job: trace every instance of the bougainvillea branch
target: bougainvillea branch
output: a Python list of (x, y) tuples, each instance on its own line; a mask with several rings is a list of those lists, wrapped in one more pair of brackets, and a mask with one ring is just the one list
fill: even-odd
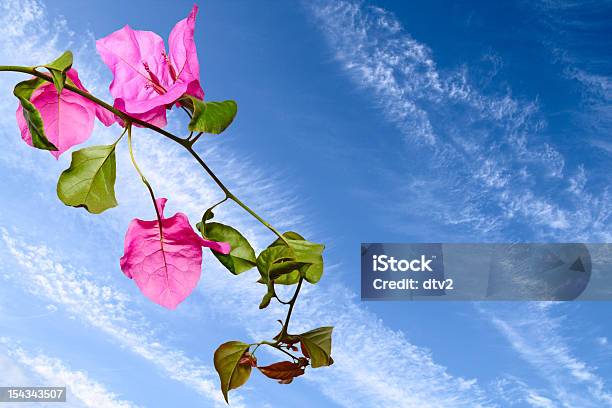
[[(35, 148), (50, 151), (55, 157), (90, 138), (95, 117), (107, 126), (118, 123), (124, 131), (113, 144), (87, 147), (73, 152), (71, 166), (60, 175), (57, 187), (58, 196), (64, 204), (98, 214), (118, 205), (114, 191), (116, 175), (115, 149), (126, 133), (131, 161), (149, 193), (156, 215), (154, 220), (133, 219), (127, 230), (120, 266), (125, 275), (134, 281), (145, 296), (164, 307), (174, 309), (189, 296), (200, 280), (202, 261), (202, 247), (207, 247), (228, 272), (237, 275), (257, 267), (260, 277), (258, 281), (266, 289), (258, 308), (265, 309), (274, 298), (288, 309), (280, 331), (273, 339), (252, 343), (229, 341), (218, 347), (214, 354), (214, 364), (220, 379), (220, 387), (226, 401), (230, 390), (240, 387), (248, 380), (252, 367), (257, 367), (262, 374), (285, 385), (305, 373), (306, 367), (316, 368), (331, 365), (331, 327), (322, 327), (300, 334), (291, 334), (288, 327), (303, 283), (317, 284), (323, 273), (323, 245), (311, 242), (294, 231), (281, 233), (237, 197), (216, 175), (194, 148), (204, 133), (221, 134), (233, 121), (238, 109), (234, 101), (204, 101), (204, 92), (200, 86), (199, 67), (194, 40), (194, 27), (198, 9), (195, 5), (189, 16), (176, 24), (169, 37), (170, 52), (166, 53), (164, 41), (154, 32), (133, 30), (127, 26), (96, 42), (98, 51), (115, 76), (109, 90), (115, 99), (112, 106), (92, 94), (81, 84), (73, 64), (72, 52), (68, 51), (52, 62), (41, 66), (0, 66), (0, 70), (28, 74), (31, 78), (15, 85), (14, 94), (18, 99), (17, 119), (23, 140)], [(147, 128), (181, 145), (198, 163), (224, 194), (224, 198), (205, 210), (194, 231), (186, 215), (180, 212), (170, 217), (164, 216), (165, 198), (156, 198), (153, 188), (137, 164), (132, 142), (134, 127)], [(214, 221), (214, 209), (228, 200), (234, 202), (276, 235), (277, 239), (257, 255), (247, 239), (234, 227)], [(166, 111), (178, 106), (188, 115), (187, 137), (180, 137), (162, 128), (166, 125)], [(261, 345), (280, 351), (292, 360), (258, 366), (256, 353)], [(296, 286), (290, 301), (283, 301), (276, 294), (276, 285)]]

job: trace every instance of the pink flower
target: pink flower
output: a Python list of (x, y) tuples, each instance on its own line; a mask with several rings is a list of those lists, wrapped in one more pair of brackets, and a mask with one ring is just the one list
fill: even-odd
[(202, 238), (192, 230), (186, 214), (178, 213), (168, 219), (163, 216), (164, 207), (167, 199), (161, 198), (156, 201), (162, 221), (162, 237), (160, 237), (159, 222), (133, 219), (128, 228), (125, 239), (124, 254), (120, 261), (121, 269), (128, 278), (134, 279), (141, 292), (151, 300), (166, 308), (173, 309), (187, 297), (197, 285), (201, 274), (202, 254), (201, 247), (208, 247), (222, 254), (228, 254), (231, 250), (229, 243), (209, 241)]
[[(39, 111), (43, 120), (45, 133), (48, 140), (56, 146), (59, 150), (50, 152), (57, 158), (64, 152), (73, 146), (82, 143), (90, 137), (96, 117), (108, 127), (115, 121), (114, 115), (103, 108), (83, 97), (65, 88), (59, 96), (53, 83), (46, 83), (34, 91), (30, 99), (32, 103)], [(26, 121), (23, 115), (23, 110), (20, 103), (16, 112), (16, 117), (22, 138), (28, 145), (33, 145), (31, 135)], [(81, 90), (87, 91), (79, 80), (77, 71), (71, 68), (67, 73), (67, 77)]]
[(198, 8), (195, 4), (188, 17), (178, 22), (173, 29), (169, 38), (169, 56), (166, 52), (163, 39), (155, 33), (148, 31), (136, 31), (127, 26), (96, 42), (97, 49), (103, 60), (113, 73), (114, 77), (109, 90), (115, 99), (115, 107), (137, 118), (161, 127), (166, 125), (166, 108), (170, 108), (184, 93), (203, 100), (204, 94), (199, 81), (199, 66), (194, 39), (194, 26)]

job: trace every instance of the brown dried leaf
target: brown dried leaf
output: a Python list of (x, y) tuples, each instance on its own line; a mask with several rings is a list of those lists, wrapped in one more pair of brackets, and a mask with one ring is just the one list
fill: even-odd
[(270, 365), (262, 367), (257, 368), (266, 376), (273, 379), (279, 380), (279, 383), (283, 384), (287, 384), (291, 382), (294, 378), (303, 375), (305, 371), (303, 366), (297, 363), (292, 362), (288, 361), (282, 361)]
[(239, 364), (248, 365), (252, 367), (256, 367), (257, 365), (257, 358), (247, 351), (247, 352), (244, 353), (239, 362)]

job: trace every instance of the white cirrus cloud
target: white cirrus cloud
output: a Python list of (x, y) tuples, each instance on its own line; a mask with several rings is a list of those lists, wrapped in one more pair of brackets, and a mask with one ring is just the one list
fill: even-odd
[[(66, 401), (70, 407), (113, 408), (136, 408), (137, 405), (123, 399), (89, 376), (86, 372), (72, 369), (59, 359), (51, 357), (38, 352), (34, 353), (25, 349), (7, 337), (0, 337), (0, 346), (6, 353), (6, 357), (0, 356), (0, 366), (3, 370), (2, 373), (4, 386), (33, 386), (40, 385), (39, 380), (46, 386), (67, 387)], [(28, 374), (24, 370), (32, 373), (36, 377), (36, 381)], [(10, 371), (5, 371), (4, 363)], [(75, 402), (75, 397), (80, 403)]]
[[(131, 308), (128, 295), (110, 286), (98, 283), (90, 272), (57, 261), (53, 251), (43, 244), (31, 245), (11, 236), (6, 228), (0, 228), (1, 234), (6, 250), (17, 262), (21, 267), (20, 273), (6, 273), (5, 277), (28, 292), (45, 300), (62, 306), (70, 314), (78, 317), (89, 326), (94, 327), (106, 334), (112, 340), (160, 368), (165, 375), (190, 387), (209, 400), (212, 404), (221, 406), (225, 404), (217, 386), (216, 374), (213, 369), (189, 357), (182, 351), (164, 345), (144, 316)], [(241, 406), (239, 399), (235, 399), (234, 406)]]
[(497, 397), (504, 405), (509, 407), (526, 405), (535, 408), (555, 408), (560, 403), (549, 396), (543, 395), (542, 390), (536, 390), (520, 379), (509, 375), (505, 375), (494, 380), (491, 385)]
[[(444, 224), (467, 226), (484, 236), (494, 237), (506, 226), (519, 224), (525, 227), (530, 237), (564, 239), (605, 239), (609, 237), (610, 209), (607, 190), (597, 194), (588, 193), (588, 169), (569, 168), (563, 155), (541, 132), (547, 126), (536, 101), (523, 100), (512, 95), (511, 91), (502, 92), (480, 88), (471, 77), (469, 67), (462, 65), (454, 69), (439, 69), (431, 49), (411, 36), (396, 17), (388, 11), (359, 0), (332, 1), (319, 0), (306, 3), (316, 22), (327, 38), (335, 58), (349, 75), (364, 91), (370, 100), (376, 101), (387, 119), (396, 126), (410, 143), (410, 158), (404, 172), (398, 170), (396, 185), (398, 203), (409, 193), (419, 194), (426, 204), (421, 208), (417, 202), (408, 207), (417, 214), (426, 211)], [(568, 191), (575, 171), (583, 171), (583, 195)], [(607, 87), (601, 81), (595, 81), (603, 90)], [(426, 157), (421, 162), (415, 156)], [(407, 210), (399, 204), (400, 211)], [(420, 167), (431, 171), (419, 171)]]
[(500, 306), (494, 307), (483, 304), (477, 305), (477, 309), (493, 324), (507, 340), (514, 350), (540, 374), (549, 384), (553, 394), (562, 406), (571, 407), (595, 407), (612, 406), (612, 394), (604, 378), (597, 374), (597, 370), (575, 355), (563, 333), (563, 327), (573, 324), (558, 309), (560, 304), (548, 302), (531, 302), (509, 307)]

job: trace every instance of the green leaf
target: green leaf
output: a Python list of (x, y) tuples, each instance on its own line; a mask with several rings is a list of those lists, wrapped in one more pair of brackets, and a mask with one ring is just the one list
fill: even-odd
[(266, 285), (267, 285), (267, 291), (262, 300), (259, 306), (259, 309), (263, 309), (267, 307), (270, 303), (272, 298), (276, 297), (276, 295), (274, 287), (274, 281), (270, 280), (269, 280)]
[(299, 280), (301, 275), (299, 270), (294, 270), (290, 272), (282, 275), (274, 280), (274, 283), (284, 285), (292, 285), (296, 284)]
[[(274, 280), (274, 284), (291, 285), (296, 284), (300, 278), (300, 270), (294, 270), (290, 272), (282, 275)], [(285, 238), (290, 239), (303, 239), (303, 237), (297, 233), (292, 231), (289, 231), (282, 234)], [(275, 247), (282, 246), (286, 247), (285, 242), (278, 237), (269, 247)]]
[(302, 350), (306, 357), (310, 358), (312, 368), (316, 368), (333, 364), (333, 359), (331, 358), (332, 336), (333, 327), (329, 326), (315, 329), (305, 333), (297, 335), (301, 342)]
[[(297, 233), (298, 232), (291, 231), (287, 231), (282, 234), (286, 239), (291, 240), (304, 240), (304, 237)], [(269, 246), (273, 246), (286, 245), (284, 241), (279, 237)]]
[(64, 87), (66, 80), (66, 75), (67, 71), (71, 68), (73, 61), (73, 55), (71, 51), (66, 51), (58, 58), (52, 62), (43, 66), (48, 69), (52, 76), (54, 84), (59, 95), (61, 93)]
[(282, 276), (293, 273), (298, 270), (306, 264), (303, 263), (289, 260), (285, 261), (281, 261), (277, 263), (273, 264), (268, 273), (269, 279), (274, 280), (278, 279)]
[(318, 262), (306, 265), (300, 268), (300, 273), (308, 283), (315, 284), (321, 279), (324, 269), (323, 258), (321, 255), (318, 259)]
[[(275, 280), (275, 283), (289, 285), (296, 283), (299, 279), (300, 275), (307, 281), (312, 284), (316, 284), (320, 279), (323, 273), (323, 260), (322, 253), (324, 249), (324, 245), (314, 243), (307, 241), (299, 234), (292, 231), (288, 231), (283, 234), (293, 251), (294, 259), (298, 262), (305, 264), (299, 268), (299, 272), (293, 272), (284, 275), (279, 279)], [(285, 242), (278, 237), (270, 246), (286, 246)]]
[(305, 263), (314, 263), (318, 261), (325, 247), (323, 244), (317, 244), (306, 240), (299, 234), (293, 231), (289, 231), (282, 234), (285, 240), (281, 240), (279, 236), (269, 247), (287, 245), (292, 248), (296, 260)]
[(47, 139), (44, 129), (44, 124), (39, 111), (30, 101), (32, 93), (38, 88), (46, 82), (39, 78), (29, 80), (24, 81), (17, 84), (14, 89), (14, 94), (19, 100), (23, 109), (23, 115), (32, 138), (32, 143), (34, 147), (45, 150), (54, 151), (58, 150), (56, 146)]
[(198, 229), (203, 237), (205, 237), (206, 233), (207, 221), (212, 219), (214, 218), (214, 214), (212, 210), (214, 207), (212, 208), (208, 208), (204, 213), (202, 217), (201, 221), (196, 224), (196, 229)]
[(282, 275), (290, 273), (298, 269), (302, 264), (297, 262), (292, 258), (293, 254), (290, 248), (286, 246), (271, 246), (260, 253), (257, 259), (257, 267), (264, 283), (267, 283), (269, 279), (277, 279)]
[(17, 84), (14, 89), (14, 95), (19, 98), (23, 98), (29, 101), (34, 91), (48, 82), (41, 78), (34, 78), (29, 80), (23, 81)]
[(296, 261), (304, 263), (310, 263), (310, 264), (319, 262), (323, 251), (325, 247), (323, 244), (319, 244), (313, 243), (309, 241), (303, 240), (299, 240), (287, 239), (289, 245), (293, 251)]
[(192, 112), (192, 118), (188, 126), (188, 130), (195, 132), (203, 132), (215, 134), (220, 134), (232, 123), (237, 112), (237, 105), (235, 101), (229, 100), (221, 102), (205, 102), (189, 95), (189, 99), (193, 107)]
[(246, 271), (256, 266), (256, 259), (254, 250), (245, 237), (238, 231), (230, 226), (214, 222), (208, 223), (198, 223), (197, 226), (204, 238), (220, 242), (228, 242), (231, 247), (230, 253), (226, 255), (212, 251), (216, 258), (231, 272), (236, 275)]
[(292, 285), (298, 282), (301, 276), (310, 283), (315, 284), (320, 280), (323, 272), (323, 260), (322, 253), (325, 245), (317, 244), (307, 241), (299, 234), (293, 231), (289, 231), (282, 234), (287, 243), (278, 237), (267, 249), (262, 252), (258, 258), (258, 268), (262, 277), (259, 282), (266, 283), (268, 278), (274, 279), (274, 284)]
[(218, 347), (214, 354), (214, 365), (220, 379), (222, 392), (225, 399), (228, 404), (228, 391), (239, 387), (246, 383), (251, 373), (251, 365), (247, 364), (239, 364), (240, 360), (244, 354), (249, 349), (249, 345), (245, 343), (237, 341), (229, 341)]
[(202, 217), (202, 222), (205, 223), (210, 220), (214, 218), (214, 213), (211, 208), (210, 208), (206, 210)]
[(68, 206), (83, 207), (91, 213), (98, 214), (110, 208), (117, 206), (114, 189), (116, 173), (115, 144), (88, 147), (73, 152), (70, 167), (61, 174), (57, 186), (57, 194), (61, 201)]

